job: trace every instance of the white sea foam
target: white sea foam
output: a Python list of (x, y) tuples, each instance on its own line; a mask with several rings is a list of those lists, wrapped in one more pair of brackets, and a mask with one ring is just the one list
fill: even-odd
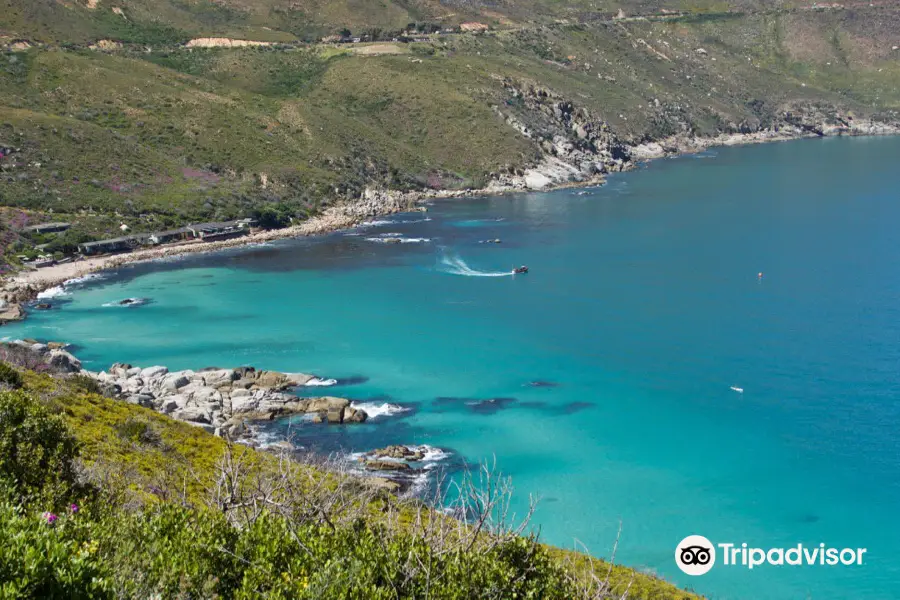
[(390, 220), (372, 220), (374, 221), (369, 221), (361, 223), (358, 227), (375, 227), (387, 225), (394, 223)]
[(37, 295), (37, 299), (46, 299), (63, 297), (71, 294), (68, 288), (86, 283), (92, 281), (105, 279), (106, 275), (102, 273), (89, 273), (82, 276), (69, 279), (65, 281), (61, 284), (50, 288), (41, 292)]
[(148, 302), (147, 298), (132, 297), (134, 298), (127, 298), (123, 300), (112, 301), (103, 304), (102, 307), (128, 307), (144, 305)]
[[(432, 463), (436, 463), (445, 460), (451, 456), (450, 453), (442, 449), (425, 444), (418, 446), (412, 448), (423, 452), (425, 455), (421, 462)], [(425, 467), (428, 468), (435, 465), (430, 465)]]
[(378, 403), (352, 402), (351, 407), (358, 410), (362, 410), (367, 414), (370, 419), (381, 417), (391, 416), (407, 412), (412, 409), (405, 407), (388, 403)]
[(442, 270), (447, 273), (464, 276), (475, 277), (497, 277), (510, 276), (514, 274), (512, 271), (481, 271), (471, 268), (460, 256), (454, 256), (444, 255), (441, 259)]
[(106, 275), (102, 273), (89, 273), (81, 277), (77, 277), (67, 280), (62, 284), (64, 287), (69, 286), (76, 285), (92, 281), (101, 280), (106, 278)]
[(304, 385), (307, 386), (316, 387), (320, 386), (325, 387), (336, 385), (338, 383), (336, 379), (326, 379), (315, 377), (309, 381)]
[(37, 295), (37, 299), (41, 300), (46, 299), (62, 297), (69, 295), (65, 289), (64, 285), (60, 285), (48, 289), (41, 292)]
[(429, 476), (427, 472), (424, 472), (417, 475), (412, 478), (410, 487), (404, 495), (406, 497), (413, 497), (413, 498), (422, 496), (428, 488), (429, 480)]
[(365, 238), (367, 241), (379, 243), (426, 243), (432, 240), (429, 238), (404, 238), (395, 236), (393, 237), (369, 237)]

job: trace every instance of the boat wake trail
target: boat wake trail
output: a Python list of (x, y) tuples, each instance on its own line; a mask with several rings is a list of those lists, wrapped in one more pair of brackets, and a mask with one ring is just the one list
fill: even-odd
[(457, 275), (472, 277), (500, 277), (513, 275), (513, 271), (481, 271), (474, 269), (467, 265), (463, 259), (458, 256), (450, 256), (445, 254), (441, 259), (441, 263), (440, 270), (447, 273)]

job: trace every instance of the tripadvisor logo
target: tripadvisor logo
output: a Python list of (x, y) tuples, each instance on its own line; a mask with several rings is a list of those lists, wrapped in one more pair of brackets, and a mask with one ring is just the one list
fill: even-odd
[(714, 565), (716, 561), (716, 551), (714, 546), (705, 536), (691, 535), (682, 540), (675, 549), (675, 561), (679, 568), (688, 575), (697, 576), (707, 573)]
[(722, 566), (740, 566), (751, 570), (761, 565), (784, 566), (817, 565), (825, 566), (852, 565), (862, 565), (866, 548), (839, 548), (828, 547), (823, 543), (810, 547), (798, 544), (789, 548), (773, 548), (767, 549), (750, 547), (746, 544), (725, 543), (713, 544), (709, 539), (699, 535), (690, 535), (679, 543), (675, 551), (675, 560), (678, 567), (685, 573), (692, 576), (698, 576), (708, 573), (716, 563), (718, 547)]

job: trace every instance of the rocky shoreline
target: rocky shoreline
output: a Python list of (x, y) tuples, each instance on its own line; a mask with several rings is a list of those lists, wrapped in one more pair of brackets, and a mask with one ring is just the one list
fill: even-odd
[[(304, 386), (316, 387), (328, 385), (330, 381), (302, 373), (285, 373), (246, 367), (223, 369), (213, 367), (196, 370), (169, 371), (165, 366), (139, 367), (117, 362), (107, 370), (96, 372), (83, 369), (81, 361), (65, 349), (67, 345), (58, 341), (45, 343), (28, 339), (0, 343), (0, 360), (20, 367), (48, 373), (56, 377), (85, 377), (96, 382), (96, 391), (106, 397), (147, 408), (231, 441), (264, 450), (299, 451), (287, 438), (269, 442), (260, 435), (259, 423), (300, 414), (310, 426), (349, 425), (367, 422), (370, 417), (366, 411), (348, 399), (334, 396), (300, 397), (290, 392)], [(443, 450), (425, 445), (393, 445), (339, 458), (352, 472), (379, 487), (395, 493), (416, 493), (427, 481), (430, 469), (450, 455)]]
[(303, 399), (286, 391), (321, 381), (312, 375), (261, 370), (249, 366), (230, 369), (206, 368), (198, 371), (184, 370), (171, 372), (164, 366), (137, 367), (127, 364), (116, 363), (107, 371), (93, 372), (84, 370), (80, 372), (97, 381), (103, 395), (145, 407), (201, 428), (220, 437), (255, 445), (253, 423), (297, 414), (308, 415), (313, 423), (343, 424), (365, 422), (368, 416), (364, 411), (352, 408), (350, 400), (328, 396)]

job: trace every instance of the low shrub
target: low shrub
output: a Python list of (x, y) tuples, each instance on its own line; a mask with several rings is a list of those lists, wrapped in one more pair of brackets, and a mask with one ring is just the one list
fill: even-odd
[(21, 388), (23, 384), (22, 376), (18, 371), (5, 362), (0, 362), (0, 384), (8, 388), (15, 389)]
[(0, 392), (0, 478), (11, 484), (20, 498), (27, 498), (40, 495), (57, 498), (72, 489), (75, 484), (75, 460), (77, 453), (77, 443), (62, 417), (51, 413), (46, 406), (22, 391)]
[(79, 373), (71, 376), (68, 380), (73, 387), (81, 392), (95, 394), (103, 394), (98, 381), (90, 376)]
[(124, 422), (115, 427), (118, 434), (124, 440), (143, 445), (154, 446), (160, 446), (162, 442), (161, 436), (146, 419), (136, 418), (129, 418)]

